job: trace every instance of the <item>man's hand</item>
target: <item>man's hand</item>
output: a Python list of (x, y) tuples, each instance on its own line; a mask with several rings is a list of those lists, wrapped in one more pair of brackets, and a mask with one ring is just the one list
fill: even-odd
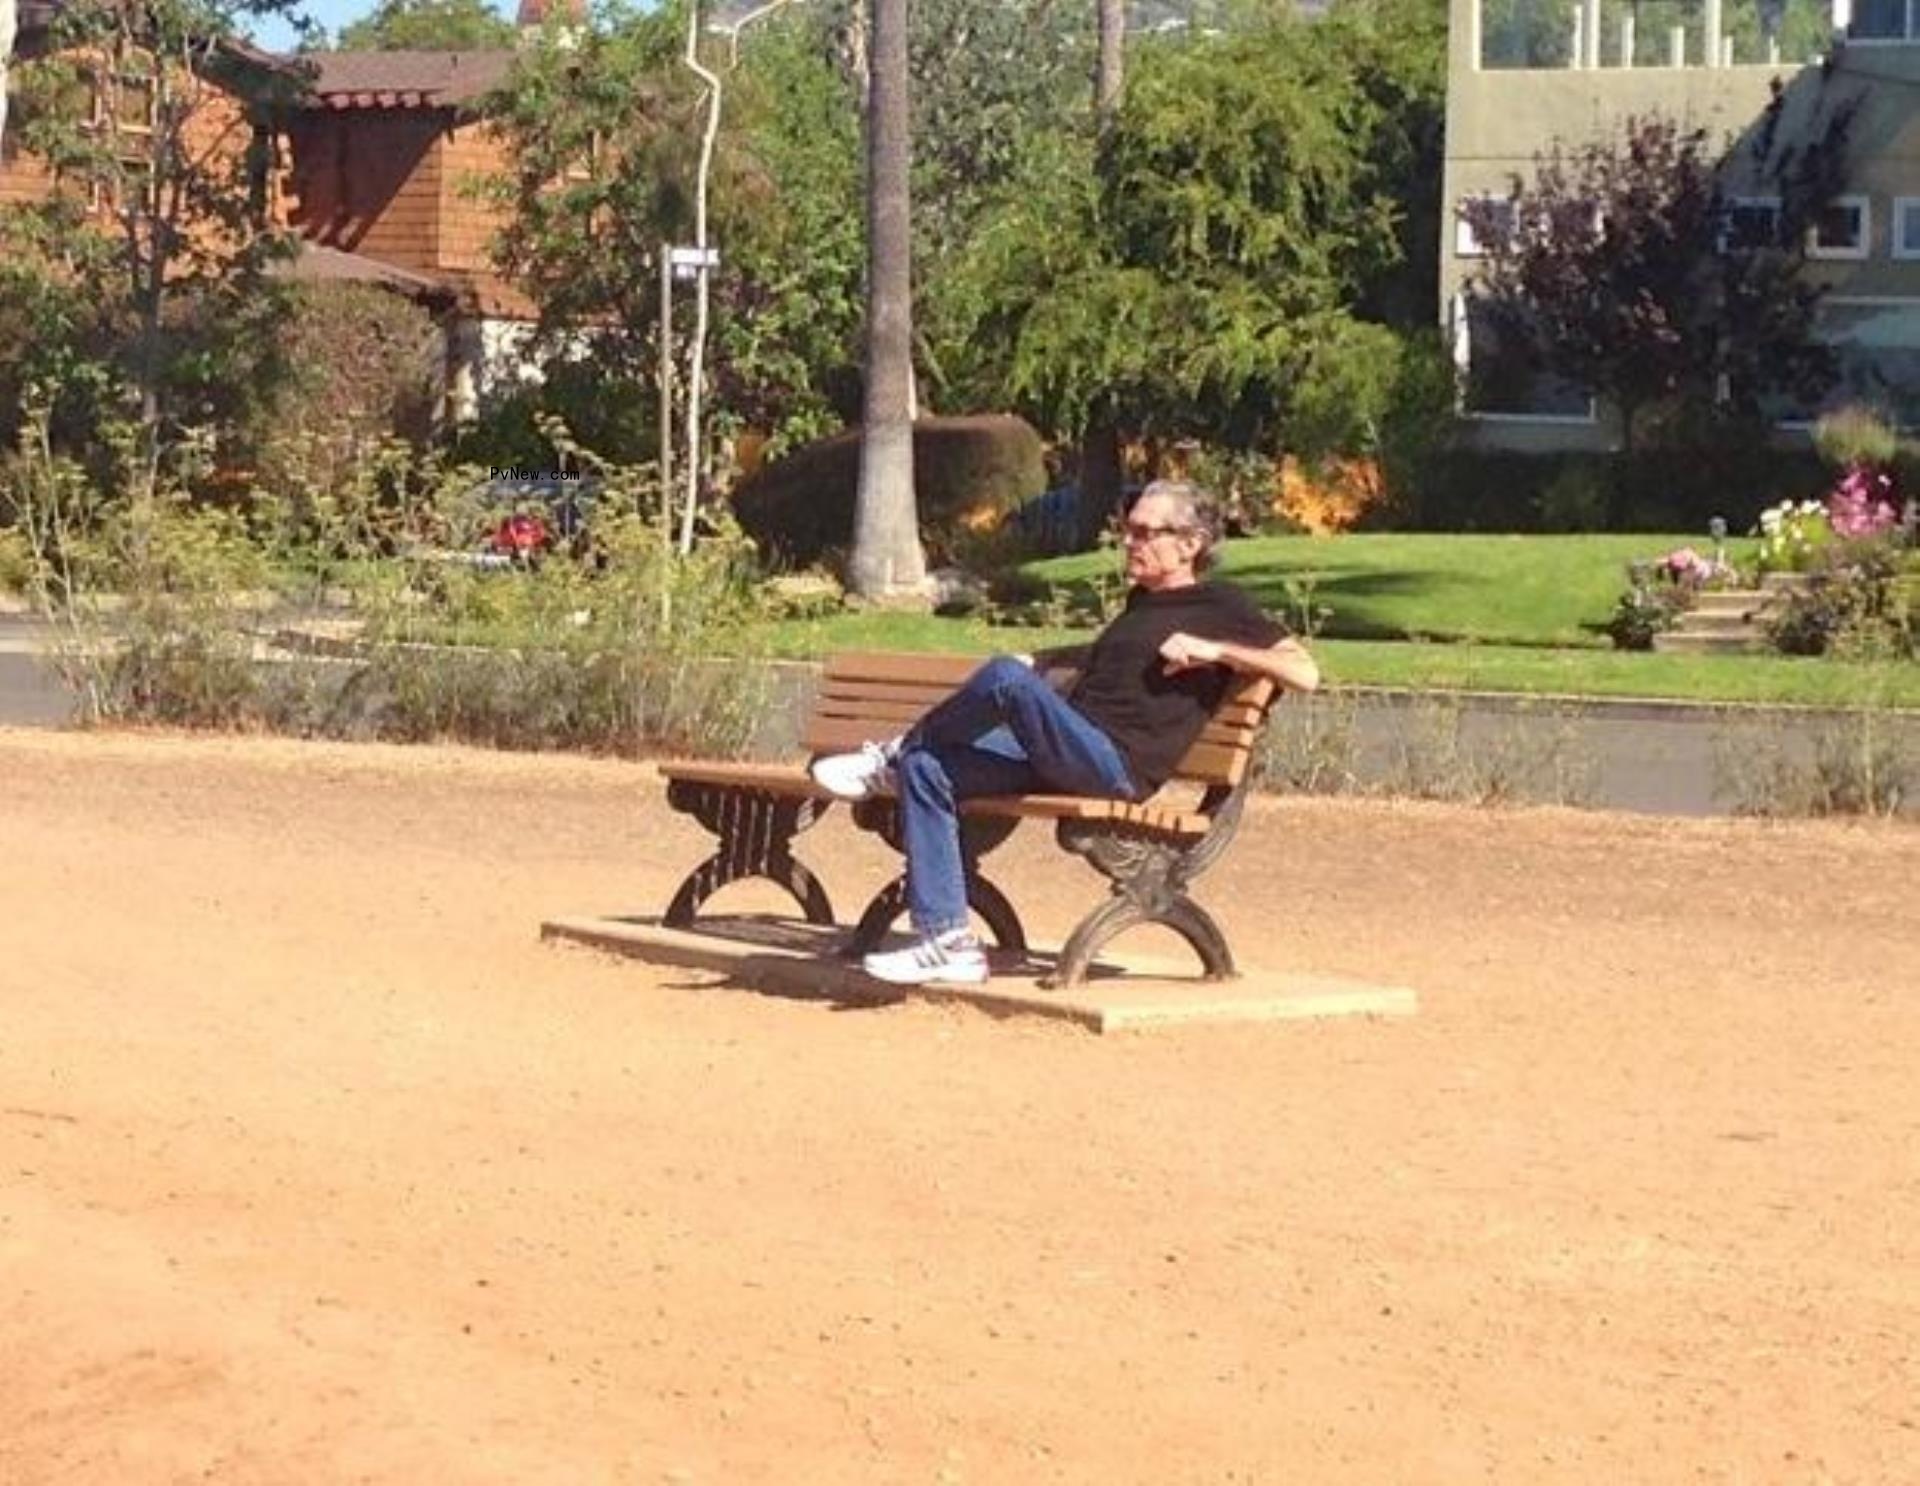
[(1164, 641), (1159, 651), (1167, 673), (1174, 674), (1196, 667), (1221, 664), (1226, 658), (1221, 644), (1182, 632), (1176, 632)]

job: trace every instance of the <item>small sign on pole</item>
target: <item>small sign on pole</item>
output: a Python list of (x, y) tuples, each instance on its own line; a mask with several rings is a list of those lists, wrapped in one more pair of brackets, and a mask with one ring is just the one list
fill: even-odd
[(671, 247), (667, 258), (675, 277), (681, 279), (692, 278), (703, 269), (711, 270), (719, 267), (720, 255), (717, 248)]

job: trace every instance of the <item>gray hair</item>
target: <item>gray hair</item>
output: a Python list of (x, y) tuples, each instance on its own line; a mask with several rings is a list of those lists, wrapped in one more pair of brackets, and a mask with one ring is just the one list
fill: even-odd
[(1212, 495), (1190, 481), (1178, 479), (1155, 479), (1142, 489), (1136, 499), (1159, 498), (1177, 502), (1181, 510), (1180, 523), (1201, 538), (1202, 544), (1192, 563), (1197, 573), (1205, 573), (1214, 565), (1216, 547), (1221, 538), (1222, 520), (1218, 503)]

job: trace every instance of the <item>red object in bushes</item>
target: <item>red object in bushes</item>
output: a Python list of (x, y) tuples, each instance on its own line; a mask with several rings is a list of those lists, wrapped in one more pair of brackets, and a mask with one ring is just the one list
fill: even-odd
[(537, 515), (530, 513), (516, 513), (502, 521), (493, 534), (491, 544), (496, 552), (509, 556), (524, 556), (544, 550), (549, 544), (549, 532), (545, 522)]

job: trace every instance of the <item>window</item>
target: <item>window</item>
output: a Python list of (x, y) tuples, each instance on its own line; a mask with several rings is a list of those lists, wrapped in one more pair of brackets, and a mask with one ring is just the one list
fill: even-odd
[(1851, 41), (1871, 43), (1899, 43), (1920, 40), (1920, 0), (1854, 0), (1851, 21), (1846, 30)]
[(1893, 219), (1892, 256), (1897, 259), (1920, 259), (1920, 197), (1896, 197), (1892, 205)]
[(1513, 234), (1515, 218), (1515, 204), (1511, 198), (1488, 195), (1463, 198), (1456, 214), (1455, 231), (1455, 255), (1461, 257), (1477, 257), (1486, 255), (1487, 244), (1476, 231), (1469, 214), (1483, 216), (1483, 227), (1504, 237)]
[(1587, 389), (1535, 368), (1512, 344), (1511, 335), (1503, 342), (1499, 321), (1484, 302), (1470, 296), (1457, 296), (1454, 302), (1455, 357), (1465, 387), (1463, 411), (1473, 417), (1564, 422), (1593, 422), (1594, 401)]
[(90, 129), (107, 136), (119, 177), (117, 184), (96, 181), (90, 188), (90, 206), (95, 210), (122, 210), (135, 203), (148, 212), (155, 209), (152, 181), (153, 139), (158, 126), (158, 91), (152, 73), (138, 71), (123, 60), (112, 70), (94, 74)]
[(1775, 196), (1731, 198), (1724, 209), (1719, 236), (1720, 252), (1738, 252), (1781, 246), (1781, 200)]
[(93, 95), (92, 128), (109, 128), (114, 135), (144, 140), (152, 136), (157, 123), (158, 98), (154, 80), (151, 76), (128, 71), (115, 72), (96, 76)]
[(1821, 413), (1854, 403), (1875, 407), (1902, 429), (1920, 428), (1920, 299), (1829, 298), (1820, 302), (1814, 332), (1836, 352), (1839, 378), (1816, 407), (1775, 407), (1775, 414), (1782, 422), (1811, 424)]
[(1808, 256), (1818, 259), (1863, 259), (1868, 256), (1871, 227), (1869, 199), (1865, 195), (1841, 196), (1818, 211), (1809, 232)]

